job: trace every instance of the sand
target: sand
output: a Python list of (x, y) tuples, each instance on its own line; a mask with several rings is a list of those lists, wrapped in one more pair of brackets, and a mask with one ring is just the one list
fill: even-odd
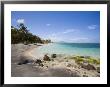
[[(99, 74), (96, 70), (89, 70), (79, 67), (79, 65), (75, 63), (75, 61), (68, 58), (65, 58), (65, 55), (59, 55), (55, 58), (50, 61), (43, 61), (41, 58), (43, 66), (44, 67), (37, 65), (39, 64), (34, 63), (36, 59), (38, 59), (40, 54), (38, 54), (37, 58), (34, 54), (33, 56), (33, 49), (39, 47), (39, 46), (32, 44), (27, 45), (21, 44), (12, 44), (11, 47), (12, 45), (11, 49), (12, 53), (11, 60), (11, 76), (14, 77), (98, 77), (100, 76), (100, 72)], [(28, 60), (33, 61), (25, 64), (18, 65), (18, 63), (24, 61), (24, 60)]]

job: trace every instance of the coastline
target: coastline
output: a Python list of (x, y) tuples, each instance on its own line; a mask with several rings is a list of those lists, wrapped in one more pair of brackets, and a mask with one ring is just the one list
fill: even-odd
[(73, 56), (71, 55), (82, 56), (90, 56), (94, 58), (100, 58), (100, 50), (99, 46), (98, 48), (99, 44), (91, 43), (51, 43), (44, 45), (40, 47), (39, 48), (34, 50), (35, 52), (35, 54), (33, 51), (34, 55), (38, 56), (36, 54), (36, 51), (44, 54), (48, 53), (51, 54), (64, 54), (70, 56), (70, 55)]
[[(90, 70), (86, 69), (87, 67), (85, 68), (84, 69), (84, 65), (82, 69), (82, 65), (76, 63), (75, 60), (76, 56), (75, 58), (70, 56), (69, 57), (64, 55), (57, 55), (57, 57), (56, 58), (52, 58), (50, 57), (52, 56), (48, 55), (51, 61), (44, 61), (43, 59), (39, 59), (42, 61), (43, 66), (40, 66), (36, 63), (35, 62), (37, 58), (35, 58), (35, 57), (32, 53), (33, 49), (39, 47), (39, 46), (33, 44), (29, 45), (17, 44), (14, 46), (12, 43), (12, 76), (15, 77), (26, 77), (24, 76), (31, 77), (99, 77), (100, 75), (99, 71), (98, 73), (94, 68), (94, 70)], [(29, 63), (18, 65), (18, 63), (23, 61), (25, 60), (29, 60)], [(13, 60), (15, 56), (15, 61), (13, 61)], [(93, 66), (93, 65), (91, 66), (92, 68)], [(15, 49), (16, 51), (13, 50)], [(84, 57), (83, 59), (85, 59)], [(89, 67), (90, 69), (90, 65)], [(18, 56), (20, 57), (17, 57)], [(99, 68), (99, 65), (98, 66)]]
[(24, 52), (22, 56), (26, 57), (24, 58), (35, 60), (35, 58), (32, 54), (31, 51), (32, 53), (33, 49), (37, 48), (39, 46), (32, 46), (32, 47)]

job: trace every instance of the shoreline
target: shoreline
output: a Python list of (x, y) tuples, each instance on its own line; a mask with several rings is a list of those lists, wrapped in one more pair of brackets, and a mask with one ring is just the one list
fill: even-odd
[[(23, 47), (19, 48), (20, 46), (18, 45), (20, 44), (16, 44), (19, 46), (17, 49), (21, 49), (25, 50), (24, 51), (22, 54), (21, 52), (21, 56), (18, 53), (20, 59), (20, 56), (22, 58), (23, 61), (28, 59), (29, 60), (33, 61), (25, 64), (17, 65), (17, 61), (18, 62), (20, 61), (16, 58), (17, 60), (15, 64), (13, 66), (13, 61), (12, 64), (12, 76), (18, 77), (21, 76), (21, 77), (24, 76), (41, 77), (58, 77), (56, 76), (61, 77), (98, 77), (100, 76), (100, 72), (99, 74), (93, 67), (95, 66), (96, 68), (96, 65), (91, 65), (91, 67), (89, 63), (89, 68), (94, 69), (92, 70), (88, 70), (88, 67), (80, 64), (76, 63), (76, 59), (75, 58), (77, 57), (72, 57), (68, 56), (70, 57), (67, 56), (67, 57), (64, 55), (57, 55), (57, 57), (56, 58), (52, 58), (50, 57), (52, 56), (48, 55), (50, 59), (50, 61), (44, 61), (43, 59), (39, 59), (43, 62), (41, 64), (44, 66), (41, 66), (36, 63), (35, 64), (35, 60), (37, 60), (37, 59), (33, 54), (32, 56), (32, 52), (36, 47), (36, 49), (40, 46), (35, 45), (31, 44), (33, 45), (23, 45), (23, 44), (21, 45), (28, 48), (26, 49), (24, 49), (23, 48)], [(85, 58), (79, 58), (77, 58), (81, 60), (79, 61), (82, 62), (82, 60), (80, 59), (84, 59), (85, 62)], [(22, 73), (20, 68), (24, 69)], [(19, 70), (16, 70), (16, 68), (19, 68)], [(98, 66), (99, 68), (100, 63)], [(26, 72), (25, 70), (26, 68)], [(19, 74), (16, 74), (17, 73)]]
[[(86, 48), (88, 49), (84, 48), (81, 47), (80, 49), (78, 46), (78, 49), (73, 46), (73, 48), (72, 46), (70, 50), (70, 46), (66, 45), (63, 45), (62, 43), (62, 45), (58, 43), (51, 43), (53, 44), (50, 43), (45, 45), (44, 45), (39, 48), (34, 50), (35, 51), (36, 51), (39, 50), (37, 51), (44, 54), (48, 53), (49, 54), (59, 54), (71, 56), (69, 55), (74, 56), (74, 55), (79, 56), (90, 56), (97, 59), (100, 59), (100, 55), (99, 50), (98, 48), (93, 48), (95, 49), (89, 48), (90, 49)], [(33, 52), (35, 56), (37, 54), (34, 52)], [(74, 50), (75, 49), (77, 50)]]
[(34, 46), (24, 52), (23, 55), (25, 57), (28, 59), (32, 58), (32, 60), (36, 60), (35, 59), (31, 52), (34, 51), (32, 50), (38, 47), (39, 46), (36, 47)]

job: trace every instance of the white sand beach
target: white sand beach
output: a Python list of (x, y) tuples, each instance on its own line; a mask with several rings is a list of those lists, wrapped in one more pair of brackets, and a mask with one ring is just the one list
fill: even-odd
[[(50, 54), (47, 54), (47, 56), (48, 56), (50, 60), (45, 60), (43, 59), (44, 54), (39, 54), (37, 51), (35, 56), (34, 54), (33, 56), (33, 53), (34, 49), (39, 47), (38, 45), (30, 44), (26, 45), (22, 44), (12, 44), (11, 51), (12, 51), (11, 62), (12, 67), (11, 68), (11, 76), (14, 77), (99, 77), (100, 75), (100, 71), (96, 68), (100, 69), (100, 64), (97, 65), (93, 64), (88, 64), (88, 66), (87, 66), (83, 64), (83, 65), (76, 63), (75, 59), (71, 56), (67, 56), (58, 54), (57, 56), (57, 53), (55, 58), (52, 58)], [(40, 60), (40, 65), (39, 62), (37, 60)], [(42, 58), (40, 58), (41, 56)]]

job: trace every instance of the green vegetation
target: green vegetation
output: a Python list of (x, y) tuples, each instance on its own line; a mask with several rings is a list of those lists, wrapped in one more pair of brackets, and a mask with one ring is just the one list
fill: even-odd
[(50, 43), (52, 41), (50, 40), (43, 40), (39, 37), (35, 35), (34, 35), (30, 32), (29, 31), (28, 29), (27, 31), (27, 27), (22, 23), (18, 25), (18, 29), (12, 26), (11, 27), (11, 43), (13, 44), (22, 43), (26, 44), (33, 43), (42, 43), (42, 44), (46, 43)]
[(74, 59), (76, 63), (81, 64), (79, 63), (84, 63), (84, 62), (92, 64), (98, 64), (96, 65), (100, 64), (100, 59), (90, 58), (92, 57), (88, 58), (83, 58), (79, 56), (73, 56), (75, 57), (71, 57), (70, 59)]
[(96, 64), (100, 64), (100, 59), (88, 58), (87, 60), (89, 63)]
[(51, 43), (51, 40), (42, 40), (42, 41), (44, 44)]
[(76, 57), (77, 58), (74, 57), (75, 62), (79, 64), (84, 62), (86, 60), (84, 58)]

